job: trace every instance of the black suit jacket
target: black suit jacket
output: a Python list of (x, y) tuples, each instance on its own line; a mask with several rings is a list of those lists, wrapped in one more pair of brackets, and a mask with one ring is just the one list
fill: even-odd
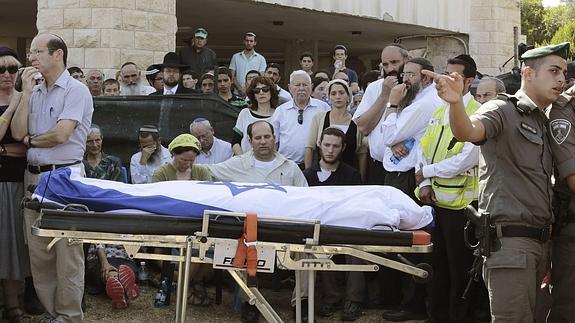
[[(194, 94), (203, 93), (199, 90), (195, 89), (189, 89), (180, 84), (177, 89), (175, 94), (173, 95), (184, 94)], [(157, 91), (150, 94), (151, 95), (163, 95), (164, 89)]]

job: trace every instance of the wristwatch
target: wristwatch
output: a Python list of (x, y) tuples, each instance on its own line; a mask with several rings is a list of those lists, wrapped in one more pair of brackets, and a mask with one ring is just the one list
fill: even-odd
[(7, 152), (4, 145), (0, 144), (0, 156), (6, 155)]
[(387, 108), (390, 109), (390, 108), (394, 109), (393, 108), (397, 109), (398, 107), (398, 105), (396, 104), (392, 104), (388, 102), (387, 104)]

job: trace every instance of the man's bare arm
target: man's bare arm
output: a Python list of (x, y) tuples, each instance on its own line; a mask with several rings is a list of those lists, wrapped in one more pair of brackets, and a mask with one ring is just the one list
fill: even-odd
[(364, 112), (356, 121), (357, 126), (361, 133), (365, 135), (369, 135), (377, 125), (381, 119), (384, 113), (386, 105), (388, 101), (391, 90), (397, 83), (397, 77), (393, 76), (387, 76), (382, 84), (382, 89), (381, 93), (376, 100), (367, 111)]
[(11, 129), (12, 135), (14, 139), (20, 141), (29, 133), (28, 126), (29, 104), (30, 99), (33, 87), (35, 83), (33, 76), (37, 74), (38, 70), (33, 67), (28, 67), (24, 69), (22, 76), (22, 97), (15, 112), (11, 121)]
[(63, 144), (68, 141), (79, 121), (73, 120), (69, 120), (61, 120), (51, 129), (47, 132), (43, 134), (37, 135), (30, 137), (24, 138), (24, 143), (32, 147), (44, 148), (48, 148)]

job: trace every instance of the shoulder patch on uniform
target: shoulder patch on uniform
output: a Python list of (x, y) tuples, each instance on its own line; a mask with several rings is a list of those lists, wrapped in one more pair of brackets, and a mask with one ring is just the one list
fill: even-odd
[(537, 134), (537, 129), (534, 127), (524, 122), (521, 122), (521, 128), (522, 128), (534, 134)]
[(564, 119), (555, 119), (550, 122), (550, 128), (552, 136), (556, 143), (560, 145), (563, 143), (569, 134), (571, 129), (571, 124), (568, 120)]

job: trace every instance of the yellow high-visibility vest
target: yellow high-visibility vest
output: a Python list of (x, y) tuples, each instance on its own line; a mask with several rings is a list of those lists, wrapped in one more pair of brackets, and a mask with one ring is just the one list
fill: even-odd
[[(471, 169), (453, 178), (444, 178), (434, 177), (430, 178), (431, 184), (437, 200), (436, 205), (443, 208), (457, 210), (462, 209), (478, 198), (479, 188), (478, 165)], [(446, 105), (441, 105), (434, 113), (426, 130), (425, 134), (421, 139), (421, 145), (427, 164), (432, 164), (449, 158), (461, 153), (464, 143), (455, 140), (448, 121), (445, 121), (445, 113), (449, 107)], [(472, 97), (466, 107), (467, 116), (473, 114), (481, 105)], [(419, 197), (419, 186), (415, 191), (415, 196)]]

